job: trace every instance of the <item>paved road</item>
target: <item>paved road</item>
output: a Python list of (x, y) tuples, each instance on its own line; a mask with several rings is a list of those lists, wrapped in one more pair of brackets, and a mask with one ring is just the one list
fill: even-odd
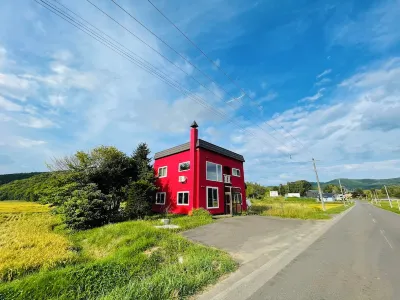
[(249, 299), (256, 300), (266, 299), (289, 300), (315, 300), (348, 299), (353, 300), (382, 299), (400, 299), (400, 216), (373, 206), (367, 203), (357, 202), (354, 208), (307, 249), (253, 294)]

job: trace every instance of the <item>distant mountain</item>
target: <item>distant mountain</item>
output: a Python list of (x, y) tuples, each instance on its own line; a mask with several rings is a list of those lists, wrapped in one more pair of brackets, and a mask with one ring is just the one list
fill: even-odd
[[(399, 178), (379, 179), (352, 179), (340, 178), (342, 186), (343, 186), (350, 190), (353, 190), (357, 188), (366, 189), (379, 189), (383, 187), (385, 185), (389, 186), (392, 185), (400, 185), (400, 176)], [(321, 187), (326, 186), (324, 185), (332, 184), (339, 185), (339, 183), (338, 179), (336, 179), (326, 182), (321, 182)], [(316, 181), (311, 184), (315, 187), (317, 186)]]
[(0, 175), (0, 185), (3, 184), (4, 184), (17, 180), (29, 178), (36, 175), (44, 173), (42, 172), (32, 172), (30, 173), (22, 173), (6, 174)]

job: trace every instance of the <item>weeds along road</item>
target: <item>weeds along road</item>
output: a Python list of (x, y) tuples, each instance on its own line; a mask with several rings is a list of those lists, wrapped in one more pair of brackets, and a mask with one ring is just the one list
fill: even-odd
[(249, 299), (255, 300), (268, 299), (312, 300), (349, 299), (353, 300), (358, 299), (400, 299), (400, 215), (375, 207), (368, 203), (357, 201), (354, 208), (307, 249), (253, 294)]

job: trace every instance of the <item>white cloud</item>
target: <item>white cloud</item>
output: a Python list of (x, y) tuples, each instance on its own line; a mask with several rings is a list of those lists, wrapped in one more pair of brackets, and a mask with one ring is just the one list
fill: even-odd
[(50, 105), (55, 107), (62, 106), (65, 104), (65, 99), (66, 97), (59, 95), (50, 95), (49, 97), (49, 101)]
[(46, 144), (46, 142), (42, 140), (35, 140), (24, 138), (20, 138), (19, 140), (18, 138), (17, 144), (22, 147), (27, 148), (28, 148), (41, 145)]
[(57, 126), (54, 122), (46, 118), (41, 118), (30, 116), (22, 120), (17, 123), (22, 126), (40, 129), (42, 128), (46, 128), (55, 127)]
[(380, 51), (393, 47), (400, 41), (400, 33), (398, 29), (398, 21), (400, 17), (400, 0), (386, 0), (384, 1), (378, 1), (366, 11), (359, 14), (352, 18), (347, 18), (336, 26), (329, 26), (328, 31), (333, 44), (341, 44), (345, 46), (350, 45), (367, 46), (373, 50)]
[(323, 88), (319, 89), (317, 93), (311, 96), (309, 96), (305, 97), (298, 101), (301, 102), (313, 102), (321, 98), (322, 96), (323, 98), (323, 93), (322, 93), (325, 89), (326, 88)]
[(5, 109), (3, 110), (14, 112), (18, 111), (22, 111), (23, 109), (23, 107), (4, 98), (0, 96), (0, 109)]
[(331, 82), (331, 79), (326, 77), (324, 78), (323, 78), (315, 83), (316, 86), (319, 86), (327, 84)]
[(332, 69), (327, 69), (325, 70), (321, 73), (316, 76), (317, 79), (329, 74), (332, 72)]

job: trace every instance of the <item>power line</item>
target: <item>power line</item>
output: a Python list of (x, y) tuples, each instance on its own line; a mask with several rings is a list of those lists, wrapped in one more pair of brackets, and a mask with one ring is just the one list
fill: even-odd
[[(228, 119), (228, 121), (240, 129), (244, 129), (238, 123), (231, 119), (225, 113), (220, 111), (209, 104), (202, 98), (191, 91), (184, 88), (178, 83), (176, 81), (169, 79), (168, 75), (164, 73), (149, 63), (145, 60), (128, 49), (131, 53), (143, 61), (139, 61), (124, 51), (108, 40), (84, 25), (66, 13), (62, 11), (57, 7), (52, 5), (45, 1), (41, 0), (33, 0), (42, 6), (63, 19), (80, 30), (87, 34), (115, 52), (151, 74), (159, 78), (160, 80), (176, 89), (204, 107), (216, 113), (221, 117)], [(99, 32), (106, 35), (106, 34), (88, 22), (84, 21)], [(287, 154), (276, 148), (285, 155)], [(127, 48), (122, 45), (126, 50)], [(251, 136), (253, 135), (250, 131)]]
[[(165, 19), (183, 35), (194, 47), (200, 51), (202, 55), (206, 57), (211, 63), (229, 79), (235, 86), (241, 90), (241, 92), (245, 94), (250, 100), (254, 101), (254, 99), (248, 95), (241, 86), (239, 86), (235, 80), (221, 68), (219, 64), (216, 63), (192, 40), (172, 21), (150, 0), (147, 1), (165, 18)], [(301, 144), (304, 149), (305, 146), (301, 141), (296, 138), (289, 132), (284, 129), (279, 123), (272, 119), (270, 119), (274, 122), (281, 128), (286, 132), (295, 140)], [(312, 156), (312, 154), (308, 149), (305, 150), (308, 151)], [(110, 0), (113, 1), (115, 4), (115, 0)]]
[[(225, 102), (223, 97), (217, 94), (197, 80), (196, 78), (185, 71), (180, 67), (174, 63), (164, 55), (157, 50), (146, 42), (107, 13), (89, 0), (85, 0), (88, 2), (94, 7), (98, 10), (132, 35), (151, 49), (169, 62), (195, 81), (204, 88), (209, 91), (217, 97), (233, 108), (234, 106), (228, 102)], [(153, 35), (158, 38), (161, 42), (167, 46), (181, 57), (187, 62), (211, 80), (215, 84), (232, 97), (234, 96), (228, 93), (224, 88), (217, 84), (214, 80), (183, 56), (181, 54), (159, 37), (147, 27), (116, 2), (112, 0), (110, 0), (114, 3), (122, 10)], [(263, 129), (259, 124), (255, 124), (258, 128), (265, 132), (281, 144), (288, 146), (288, 145), (277, 138)], [(275, 128), (274, 128), (268, 124), (268, 126), (272, 129), (277, 132)], [(293, 147), (290, 144), (289, 147)]]
[[(241, 100), (242, 96), (247, 94), (242, 90), (244, 94), (238, 97), (236, 97), (230, 93), (220, 85), (216, 83), (214, 79), (204, 72), (189, 60), (166, 42), (140, 21), (128, 11), (114, 0), (111, 0), (112, 2), (141, 26), (155, 37), (166, 46), (192, 66), (198, 71), (206, 77), (213, 83), (220, 88), (232, 98), (240, 100), (242, 106), (245, 104)], [(89, 0), (86, 0), (104, 14), (124, 28), (129, 32), (130, 31), (120, 24), (114, 19)], [(267, 122), (264, 123), (271, 128), (274, 132), (280, 133), (276, 129)], [(261, 126), (257, 124), (257, 125), (261, 130), (265, 131)], [(229, 105), (229, 101), (224, 103)], [(160, 54), (158, 51), (152, 48), (155, 51)], [(285, 131), (282, 125), (281, 128)], [(254, 98), (250, 100), (255, 101)], [(133, 36), (137, 37), (136, 35)], [(279, 142), (282, 143), (282, 141)]]

